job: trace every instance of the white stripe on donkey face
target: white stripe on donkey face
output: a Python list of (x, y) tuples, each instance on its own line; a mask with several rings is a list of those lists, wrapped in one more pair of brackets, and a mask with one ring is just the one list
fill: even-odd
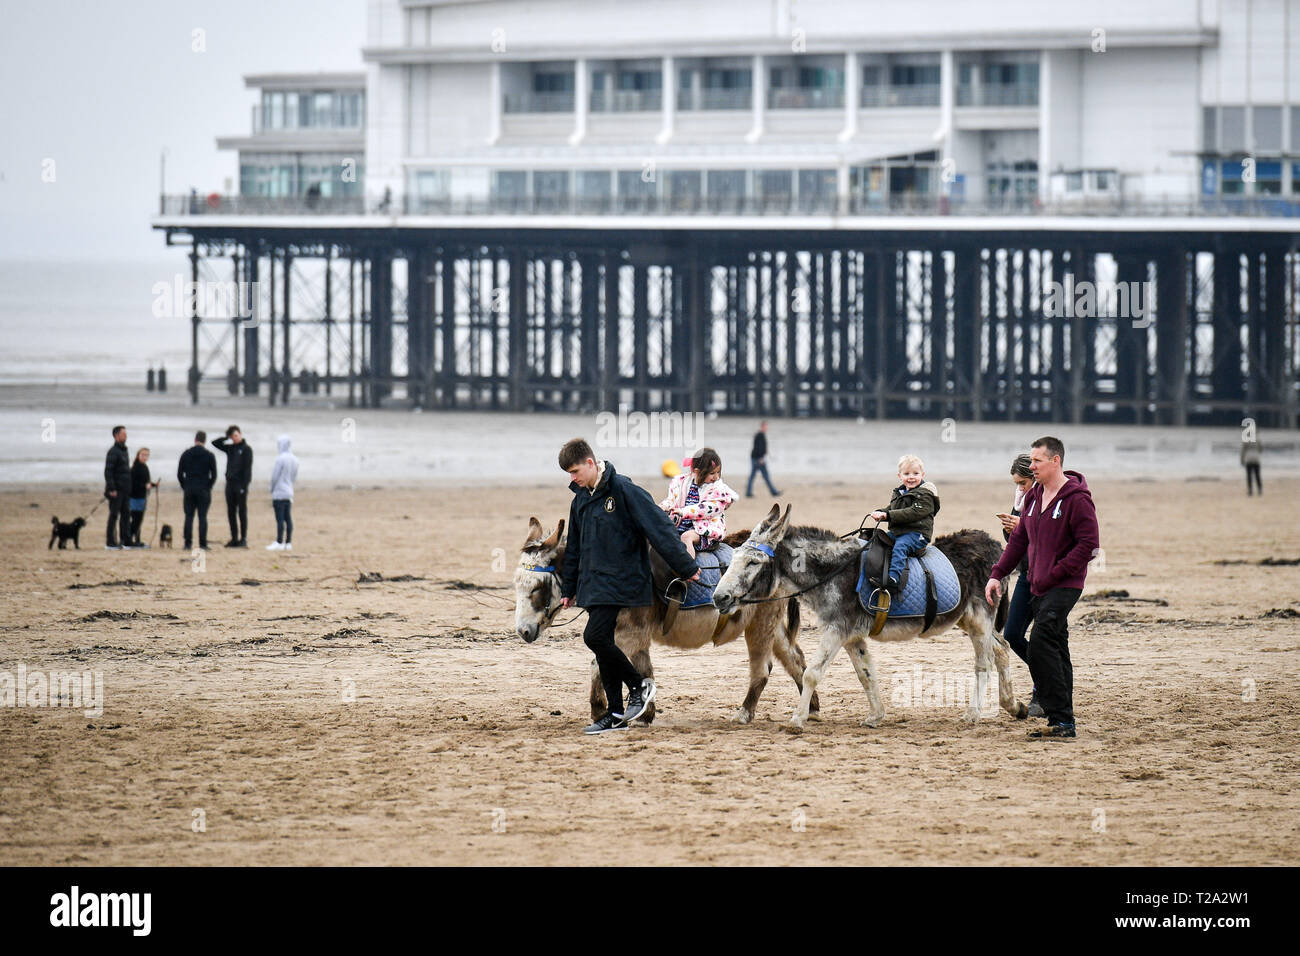
[(561, 598), (559, 569), (564, 559), (564, 547), (561, 543), (565, 522), (562, 518), (553, 532), (545, 538), (543, 529), (536, 517), (530, 517), (528, 535), (523, 546), (514, 579), (516, 598), (515, 632), (527, 643), (533, 643), (551, 623), (559, 610)]
[[(790, 525), (790, 506), (783, 513), (775, 506), (753, 530), (745, 546), (737, 550), (715, 593), (715, 603), (723, 614), (746, 603), (804, 591), (797, 600), (812, 607), (822, 626), (820, 645), (804, 674), (802, 697), (789, 726), (800, 730), (808, 718), (810, 701), (836, 654), (846, 647), (869, 702), (868, 727), (880, 724), (885, 713), (867, 641), (872, 619), (862, 607), (855, 592), (858, 573), (858, 542), (841, 540), (834, 532), (812, 527)], [(888, 620), (875, 640), (894, 641), (941, 634), (955, 624), (969, 636), (975, 651), (976, 691), (963, 717), (973, 724), (981, 719), (979, 704), (996, 666), (1000, 706), (1018, 720), (1027, 717), (1027, 707), (1015, 698), (1009, 675), (1009, 647), (1000, 632), (1008, 604), (1005, 592), (995, 612), (983, 599), (983, 586), (1003, 549), (981, 530), (964, 530), (937, 538), (932, 545), (944, 553), (955, 567), (961, 586), (961, 600), (950, 613), (937, 615), (930, 628), (923, 632), (923, 618), (897, 618)]]

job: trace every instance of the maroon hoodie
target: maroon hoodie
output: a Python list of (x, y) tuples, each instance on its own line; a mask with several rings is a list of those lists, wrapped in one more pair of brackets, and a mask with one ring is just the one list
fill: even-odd
[(1028, 552), (1028, 571), (1031, 593), (1037, 597), (1056, 587), (1083, 589), (1088, 563), (1096, 556), (1099, 545), (1099, 531), (1094, 504), (1082, 473), (1066, 470), (1067, 481), (1044, 511), (1042, 504), (1044, 489), (1039, 483), (1032, 487), (1022, 505), (1020, 522), (1012, 533), (1001, 557), (991, 572), (991, 578), (1000, 580), (1016, 568), (1022, 557)]

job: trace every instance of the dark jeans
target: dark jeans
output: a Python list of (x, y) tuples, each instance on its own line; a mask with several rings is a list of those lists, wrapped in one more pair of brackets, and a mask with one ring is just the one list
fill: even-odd
[(746, 496), (752, 496), (752, 491), (755, 477), (761, 473), (770, 493), (774, 496), (778, 495), (778, 491), (773, 485), (770, 479), (766, 465), (765, 460), (755, 459), (751, 459), (751, 472), (748, 481), (746, 491)]
[(130, 512), (130, 542), (140, 544), (140, 531), (145, 515), (145, 510)]
[(1245, 465), (1248, 492), (1248, 496), (1253, 494), (1252, 487), (1252, 477), (1253, 475), (1254, 485), (1262, 496), (1262, 484), (1260, 474), (1260, 467), (1259, 463), (1249, 463)]
[(116, 496), (107, 498), (109, 505), (106, 544), (110, 546), (126, 545), (132, 541), (130, 524), (129, 499), (129, 489), (118, 489)]
[(186, 549), (191, 549), (193, 540), (192, 532), (194, 516), (197, 512), (198, 518), (200, 547), (205, 549), (209, 546), (207, 541), (208, 525), (208, 511), (211, 501), (211, 490), (188, 491), (184, 492), (183, 504), (185, 517), (184, 526), (184, 541)]
[(1028, 643), (1024, 637), (1030, 623), (1030, 603), (1032, 596), (1027, 575), (1023, 572), (1018, 575), (1017, 583), (1010, 599), (1008, 613), (1003, 633), (1008, 644), (1021, 660), (1028, 664)]
[(228, 518), (232, 541), (246, 541), (248, 523), (247, 502), (247, 485), (243, 485), (227, 480), (225, 490)]
[(1068, 646), (1068, 615), (1081, 595), (1081, 588), (1053, 588), (1044, 594), (1031, 598), (1030, 611), (1034, 623), (1030, 635), (1027, 662), (1037, 690), (1039, 702), (1047, 717), (1049, 724), (1074, 723), (1072, 694), (1073, 690), (1073, 671)]
[(291, 543), (293, 524), (291, 516), (291, 501), (286, 499), (277, 499), (272, 501), (277, 527), (277, 542), (284, 543)]
[(918, 532), (902, 532), (894, 536), (895, 540), (891, 555), (888, 576), (891, 581), (900, 581), (908, 556), (924, 550), (928, 545), (926, 538)]
[(624, 683), (630, 688), (639, 688), (643, 678), (625, 655), (617, 646), (614, 639), (616, 619), (621, 608), (617, 606), (598, 605), (586, 608), (588, 620), (584, 633), (584, 642), (596, 657), (610, 712), (621, 715), (624, 711), (622, 690)]

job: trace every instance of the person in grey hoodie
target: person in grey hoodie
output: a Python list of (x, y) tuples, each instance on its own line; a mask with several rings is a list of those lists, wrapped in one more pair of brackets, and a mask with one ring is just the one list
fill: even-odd
[(291, 540), (293, 529), (291, 510), (294, 493), (293, 486), (298, 473), (299, 460), (291, 451), (291, 438), (285, 434), (277, 438), (278, 454), (273, 465), (270, 483), (271, 498), (276, 520), (277, 541), (267, 546), (267, 550), (292, 550)]

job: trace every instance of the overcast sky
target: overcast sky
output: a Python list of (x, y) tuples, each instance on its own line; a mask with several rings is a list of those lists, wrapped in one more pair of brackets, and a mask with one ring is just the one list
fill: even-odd
[[(147, 225), (158, 204), (160, 152), (167, 149), (166, 182), (168, 193), (224, 191), (226, 178), (238, 185), (236, 153), (216, 150), (216, 136), (248, 134), (255, 91), (243, 88), (244, 73), (362, 69), (366, 0), (103, 0), (41, 0), (6, 4), (0, 34), (0, 258), (159, 258), (164, 240)], [(204, 30), (205, 52), (192, 51), (194, 30)], [(53, 160), (54, 183), (41, 181), (48, 160)]]

